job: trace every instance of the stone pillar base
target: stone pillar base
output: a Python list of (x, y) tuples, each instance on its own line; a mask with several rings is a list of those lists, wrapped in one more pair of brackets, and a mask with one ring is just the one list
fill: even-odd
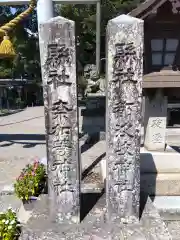
[[(52, 222), (49, 219), (48, 211), (49, 207), (47, 204), (47, 196), (42, 196), (40, 200), (37, 202), (33, 212), (33, 215), (30, 219), (27, 224), (22, 227), (22, 231), (21, 233), (20, 240), (34, 239), (41, 240), (39, 239), (53, 240), (65, 239), (88, 240), (111, 240), (115, 239), (142, 240), (152, 239), (157, 240), (171, 240), (172, 238), (165, 224), (161, 218), (158, 212), (150, 199), (151, 198), (145, 199), (146, 205), (141, 207), (144, 209), (140, 221), (133, 221), (134, 219), (127, 221), (124, 218), (122, 222), (118, 217), (115, 222), (111, 222), (106, 221), (107, 217), (105, 205), (106, 200), (104, 195), (102, 196), (86, 217), (78, 224), (65, 225)], [(87, 203), (85, 203), (87, 207)]]

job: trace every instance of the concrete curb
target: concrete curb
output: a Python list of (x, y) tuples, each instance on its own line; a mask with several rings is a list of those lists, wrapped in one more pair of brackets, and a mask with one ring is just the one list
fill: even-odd
[(153, 204), (158, 210), (160, 214), (165, 221), (180, 221), (180, 196), (155, 196), (154, 201), (153, 199)]

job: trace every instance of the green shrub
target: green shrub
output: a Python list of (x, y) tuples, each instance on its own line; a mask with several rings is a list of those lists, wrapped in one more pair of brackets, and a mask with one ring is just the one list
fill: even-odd
[(42, 191), (45, 185), (46, 173), (44, 165), (40, 163), (37, 161), (36, 161), (32, 164), (28, 164), (22, 171), (20, 175), (17, 179), (15, 184), (14, 185), (15, 189), (15, 193), (19, 199), (20, 198), (22, 200), (29, 200), (31, 196), (38, 196)]
[(5, 212), (0, 213), (0, 239), (5, 240), (14, 240), (18, 239), (18, 238), (20, 234), (20, 225), (17, 219), (16, 213), (11, 208), (7, 208), (9, 209)]

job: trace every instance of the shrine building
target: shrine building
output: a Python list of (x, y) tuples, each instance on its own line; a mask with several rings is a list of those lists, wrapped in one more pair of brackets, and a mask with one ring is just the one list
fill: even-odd
[(180, 0), (147, 0), (141, 4), (135, 9), (128, 14), (134, 17), (139, 18), (144, 20), (144, 66), (143, 89), (144, 99), (149, 98), (149, 101), (154, 98), (153, 105), (158, 98), (156, 113), (162, 109), (157, 110), (163, 105), (167, 110), (167, 122), (170, 126), (176, 123), (180, 124), (180, 112), (179, 116), (173, 115), (172, 110), (176, 111), (180, 110), (180, 29)]

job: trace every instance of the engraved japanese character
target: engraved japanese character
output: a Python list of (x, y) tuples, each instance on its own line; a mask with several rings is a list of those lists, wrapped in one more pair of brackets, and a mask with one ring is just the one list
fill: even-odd
[(163, 138), (161, 134), (159, 133), (155, 133), (157, 134), (153, 134), (152, 139), (153, 142), (156, 143), (161, 143), (163, 140)]
[(48, 54), (47, 59), (44, 66), (46, 73), (48, 77), (47, 79), (47, 83), (49, 84), (53, 83), (54, 89), (55, 89), (62, 83), (67, 83), (71, 84), (71, 82), (68, 82), (70, 72), (69, 71), (69, 67), (71, 66), (72, 58), (71, 54), (71, 50), (64, 45), (66, 44), (59, 44), (53, 43), (55, 44), (49, 44), (48, 47)]
[(161, 125), (163, 121), (161, 120), (163, 119), (158, 118), (157, 119), (153, 119), (152, 122), (151, 127), (156, 128), (154, 127), (161, 128)]

